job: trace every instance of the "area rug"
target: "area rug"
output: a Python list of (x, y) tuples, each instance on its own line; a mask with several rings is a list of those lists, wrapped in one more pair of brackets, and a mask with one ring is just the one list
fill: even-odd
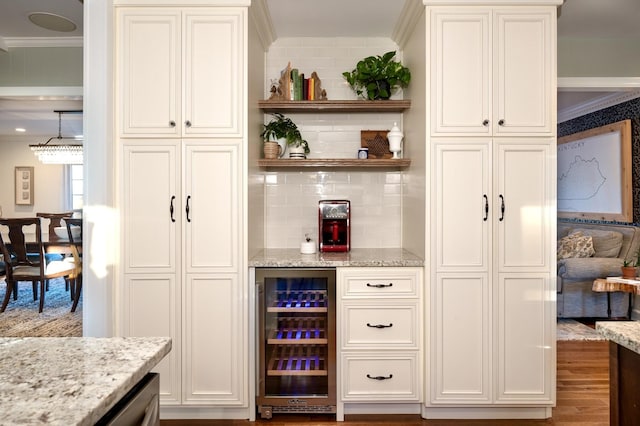
[[(65, 284), (62, 278), (50, 280), (49, 289), (46, 293), (43, 312), (39, 314), (39, 300), (33, 301), (32, 286), (30, 282), (20, 282), (18, 286), (18, 300), (11, 299), (4, 313), (0, 313), (0, 337), (69, 337), (82, 336), (82, 296), (75, 313), (70, 312), (72, 304), (69, 293), (65, 288)], [(0, 284), (0, 304), (3, 299), (6, 291), (6, 283), (1, 279)]]
[(605, 338), (592, 328), (577, 321), (572, 319), (557, 319), (557, 340), (560, 341), (588, 341), (605, 340)]

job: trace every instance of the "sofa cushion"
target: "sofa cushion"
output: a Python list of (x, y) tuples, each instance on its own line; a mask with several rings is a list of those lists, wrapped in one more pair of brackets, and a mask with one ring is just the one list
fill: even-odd
[(582, 232), (574, 232), (562, 238), (558, 241), (557, 254), (557, 259), (576, 258), (583, 258), (592, 257), (595, 253), (592, 237), (583, 235)]
[(621, 247), (622, 247), (623, 237), (622, 233), (615, 231), (593, 229), (579, 228), (574, 230), (574, 232), (579, 232), (585, 236), (591, 236), (593, 241), (593, 247), (595, 251), (594, 257), (618, 257)]

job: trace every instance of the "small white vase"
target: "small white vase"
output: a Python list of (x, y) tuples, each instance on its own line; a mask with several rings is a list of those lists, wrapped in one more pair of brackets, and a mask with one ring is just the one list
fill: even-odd
[(399, 158), (398, 154), (401, 150), (401, 143), (403, 139), (404, 135), (400, 130), (395, 122), (392, 128), (388, 133), (387, 136), (389, 143), (389, 151), (393, 153), (393, 157), (391, 158), (397, 159)]

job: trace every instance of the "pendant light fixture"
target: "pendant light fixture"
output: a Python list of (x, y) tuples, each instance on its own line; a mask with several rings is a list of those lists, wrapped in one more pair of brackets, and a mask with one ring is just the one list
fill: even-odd
[[(84, 112), (81, 110), (54, 110), (59, 116), (58, 135), (50, 138), (44, 143), (35, 145), (30, 145), (31, 149), (41, 162), (45, 164), (83, 164), (83, 146), (81, 143), (61, 143), (62, 140), (73, 140), (77, 142), (81, 142), (83, 140), (75, 137), (63, 137), (61, 133), (61, 126), (62, 114), (67, 114), (71, 113), (75, 114)], [(50, 143), (52, 140), (56, 140), (56, 142)]]

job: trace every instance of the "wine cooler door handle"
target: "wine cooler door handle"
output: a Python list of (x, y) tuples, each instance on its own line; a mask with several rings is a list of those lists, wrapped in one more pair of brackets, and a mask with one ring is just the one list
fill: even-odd
[(170, 206), (170, 217), (172, 222), (174, 222), (176, 221), (174, 215), (174, 201), (176, 197), (175, 195), (171, 197)]
[(186, 218), (188, 222), (191, 222), (190, 213), (190, 202), (191, 196), (189, 195), (186, 200), (186, 209), (185, 207), (186, 213)]
[(367, 327), (381, 329), (385, 328), (389, 328), (393, 326), (393, 324), (391, 323), (387, 324), (389, 325), (379, 324), (374, 324), (366, 323)]
[(503, 221), (504, 220), (505, 206), (504, 197), (501, 193), (499, 196), (499, 197), (501, 201), (500, 209), (501, 213), (501, 215), (499, 219), (499, 221)]
[(367, 287), (380, 288), (385, 288), (392, 287), (393, 285), (393, 283), (385, 284), (373, 284), (367, 283), (366, 285)]
[(394, 376), (391, 374), (388, 375), (390, 376), (372, 376), (369, 374), (367, 374), (366, 377), (373, 380), (379, 380), (377, 381), (388, 380), (390, 379)]

